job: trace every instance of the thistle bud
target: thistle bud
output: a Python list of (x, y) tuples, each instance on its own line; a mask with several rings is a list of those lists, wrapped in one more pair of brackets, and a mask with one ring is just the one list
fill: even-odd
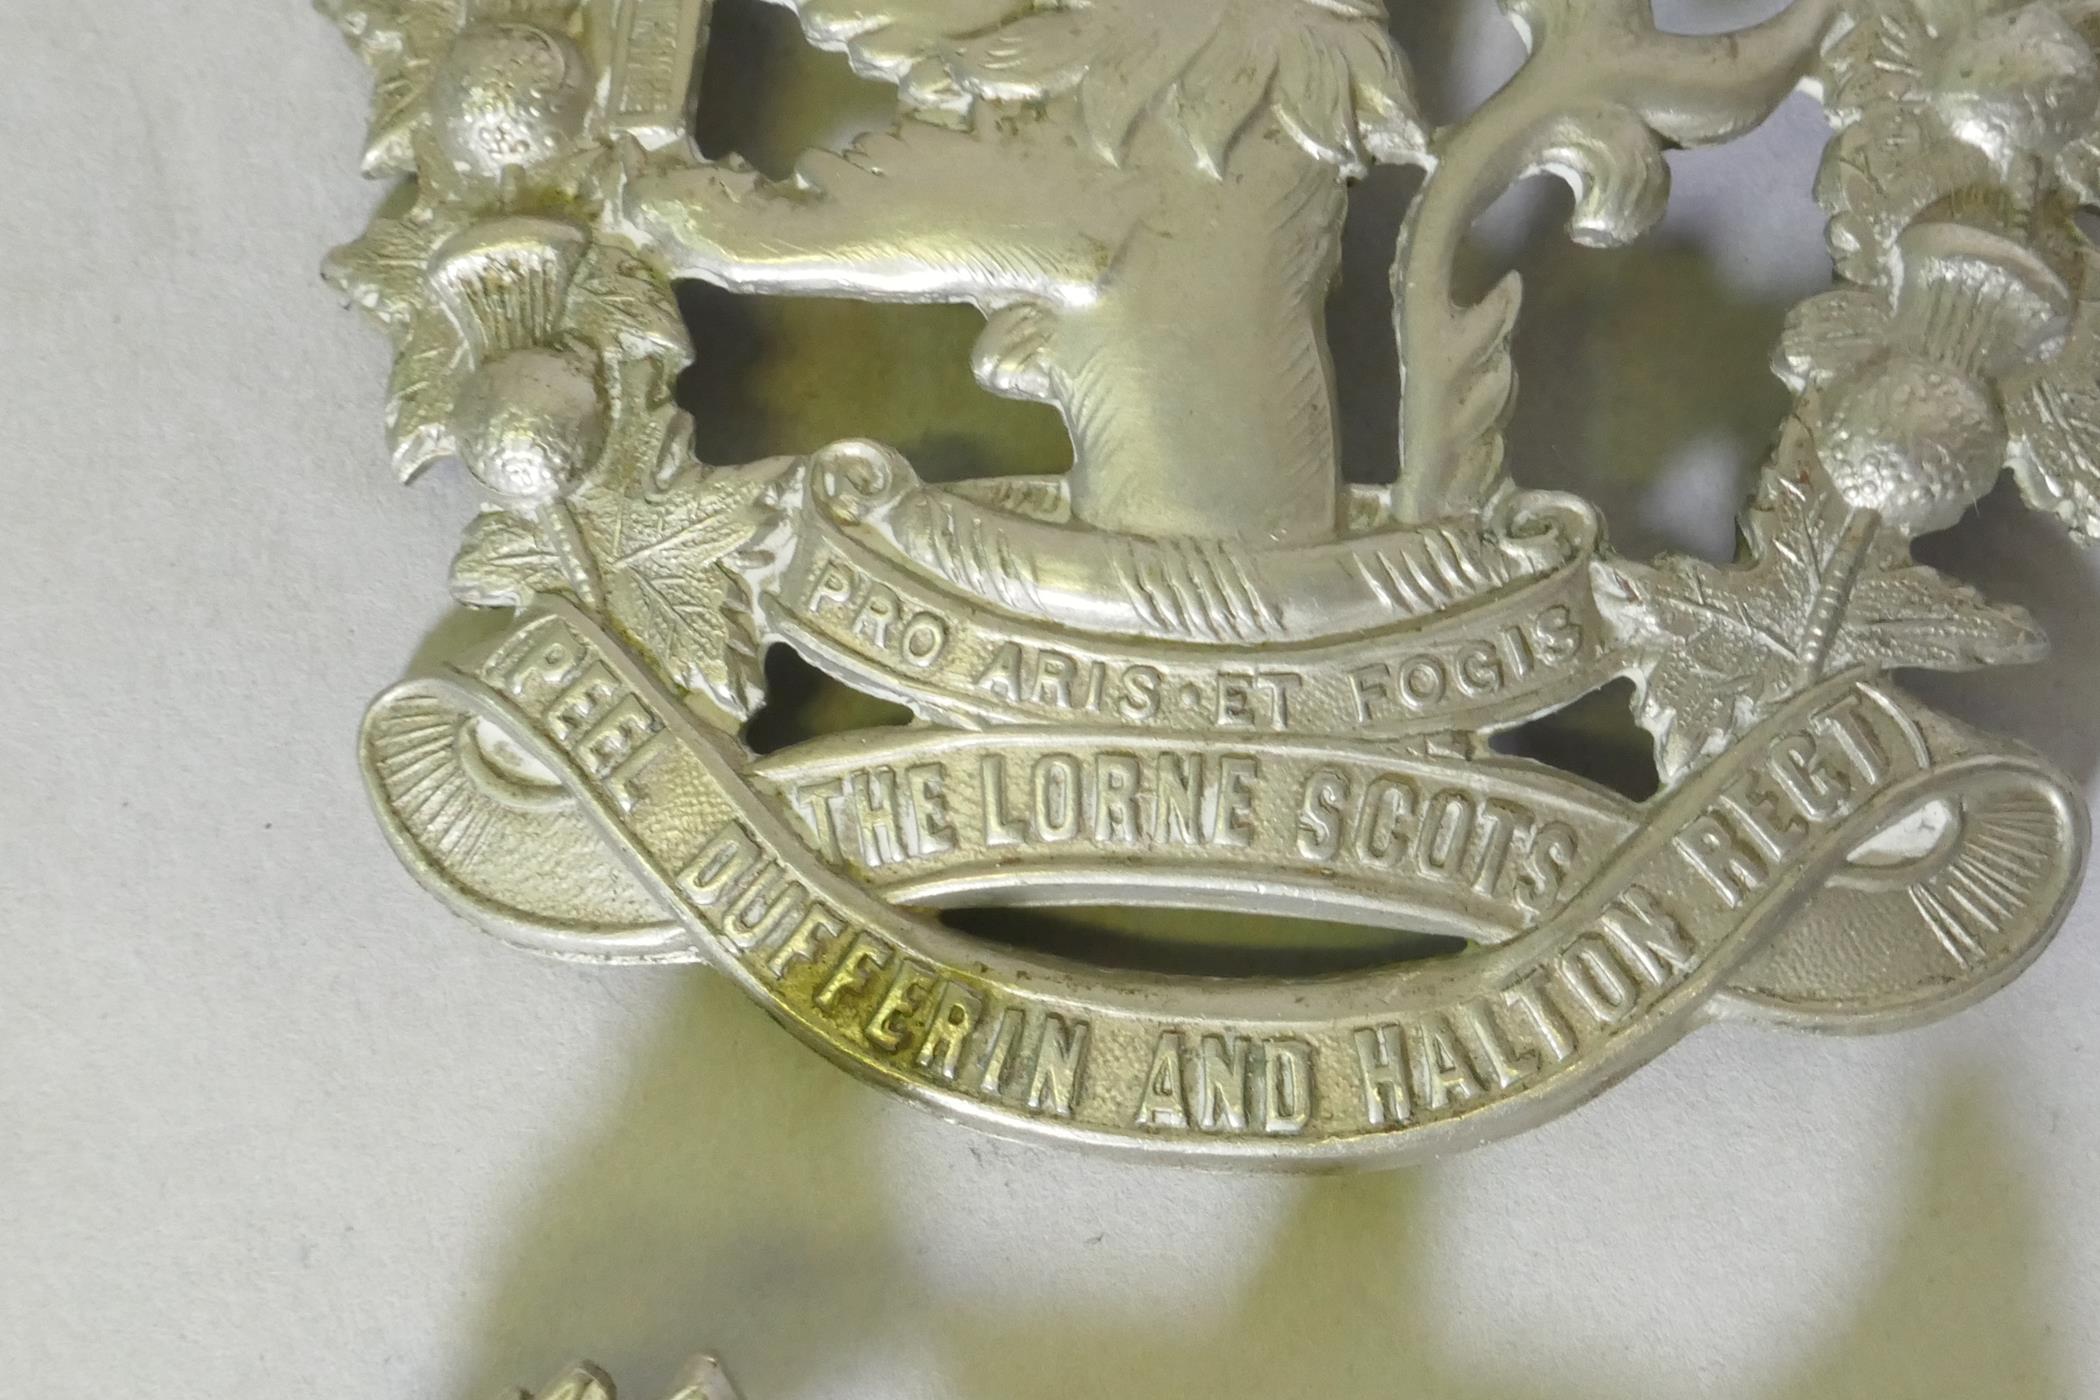
[(437, 140), (445, 155), (461, 170), (493, 180), (509, 167), (538, 165), (571, 149), (584, 129), (591, 99), (589, 71), (582, 54), (568, 38), (528, 24), (484, 22), (465, 30), (442, 60), (431, 89)]
[(544, 349), (520, 349), (492, 359), (468, 377), (457, 397), (454, 420), (462, 458), (473, 475), (505, 508), (529, 510), (553, 504), (593, 465), (604, 443), (604, 416), (596, 385), (587, 368), (562, 353)]
[(1996, 401), (1986, 385), (1956, 367), (1917, 355), (1896, 353), (1874, 362), (1838, 385), (1822, 432), (1821, 460), (1835, 490), (1853, 508), (1879, 512), (1886, 527), (1909, 537), (1948, 527), (1988, 491), (2005, 464), (2006, 433)]
[(2001, 159), (2013, 153), (2050, 156), (2088, 130), (2100, 105), (2100, 65), (2088, 43), (2048, 4), (2034, 3), (2013, 12), (1981, 18), (1947, 48), (1939, 64), (1935, 87), (1947, 113), (1949, 126), (1958, 137)]

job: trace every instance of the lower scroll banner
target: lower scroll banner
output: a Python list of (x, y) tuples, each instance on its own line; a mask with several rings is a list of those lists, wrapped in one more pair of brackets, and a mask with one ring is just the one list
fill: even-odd
[[(1915, 1020), (1984, 994), (2026, 965), (2058, 923), (2083, 851), (2083, 807), (2055, 774), (2017, 752), (1984, 744), (1858, 672), (1820, 682), (1658, 800), (1641, 807), (1534, 763), (1439, 756), (1433, 746), (1268, 737), (1245, 753), (1107, 730), (894, 730), (817, 742), (761, 761), (703, 722), (597, 623), (561, 600), (542, 601), (485, 652), (394, 689), (373, 708), (364, 737), (373, 790), (395, 846), (426, 886), (498, 933), (570, 957), (708, 962), (828, 1056), (951, 1117), (1000, 1132), (1186, 1157), (1304, 1167), (1420, 1157), (1520, 1130), (1598, 1093), (1705, 1019), (1734, 1013), (1843, 1029)], [(1150, 901), (1301, 913), (1465, 936), (1469, 952), (1357, 973), (1267, 982), (1106, 972), (974, 941), (922, 911), (944, 903), (1134, 901), (1127, 869), (1141, 850)], [(540, 838), (527, 849), (466, 834), (464, 783)], [(579, 870), (597, 886), (546, 896)]]

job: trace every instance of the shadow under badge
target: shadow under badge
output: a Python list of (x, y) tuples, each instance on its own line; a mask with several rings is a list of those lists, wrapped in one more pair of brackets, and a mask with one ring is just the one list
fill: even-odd
[[(1194, 1319), (1127, 1306), (1160, 1242), (1157, 1232), (1114, 1230), (1128, 1209), (1111, 1207), (1081, 1228), (1109, 1230), (1089, 1287), (1058, 1301), (1055, 1327), (1035, 1316), (1040, 1278), (927, 1292), (860, 1287), (904, 1242), (882, 1217), (914, 1178), (875, 1170), (869, 1152), (881, 1115), (782, 1069), (785, 1058), (750, 1046), (760, 1028), (704, 983), (679, 1005), (637, 1060), (631, 1084), (519, 1213), (512, 1252), (480, 1308), (485, 1323), (460, 1400), (512, 1394), (499, 1381), (588, 1343), (634, 1380), (630, 1400), (665, 1394), (642, 1379), (675, 1370), (679, 1333), (704, 1317), (712, 1335), (738, 1337), (739, 1372), (769, 1395), (849, 1393), (863, 1359), (902, 1343), (951, 1394), (1022, 1400), (1120, 1394), (1162, 1400), (1246, 1394), (1389, 1400), (1396, 1394), (1454, 1400), (1633, 1400), (1697, 1389), (1649, 1377), (1607, 1347), (1545, 1363), (1509, 1342), (1526, 1324), (1513, 1316), (1493, 1338), (1463, 1326), (1462, 1275), (1436, 1246), (1467, 1190), (1457, 1167), (1276, 1182), (1203, 1182), (1213, 1206), (1229, 1208), (1229, 1188), (1288, 1186), (1297, 1201), (1235, 1279), (1213, 1278)], [(1728, 1369), (1718, 1392), (1740, 1400), (1817, 1400), (1952, 1395), (2051, 1400), (2078, 1392), (2041, 1181), (2006, 1107), (2012, 1080), (1987, 1070), (1958, 1070), (1926, 1091), (1915, 1115), (1874, 1154), (1884, 1173), (1855, 1184), (1866, 1227), (1850, 1280), (1808, 1318)], [(1648, 1300), (1654, 1324), (1697, 1330), (1742, 1300), (1695, 1289)], [(793, 1217), (811, 1227), (783, 1239), (753, 1223)], [(754, 1085), (726, 1068), (738, 1051), (760, 1060)], [(1017, 1204), (1055, 1195), (1031, 1179), (1015, 1187)], [(1803, 1278), (1778, 1274), (1766, 1281), (1775, 1297), (1800, 1288)], [(808, 1317), (824, 1318), (827, 1347), (808, 1346)], [(1290, 1338), (1290, 1345), (1247, 1345), (1248, 1337)]]
[[(2100, 534), (2100, 263), (2076, 215), (2100, 193), (2100, 69), (2086, 7), (1927, 0), (1797, 0), (1765, 24), (1721, 36), (1664, 33), (1643, 0), (1503, 0), (1531, 48), (1516, 75), (1462, 121), (1429, 130), (1378, 0), (1107, 0), (1061, 9), (1022, 0), (797, 0), (804, 36), (897, 88), (895, 123), (775, 180), (690, 140), (711, 6), (703, 0), (322, 0), (381, 78), (367, 172), (414, 178), (413, 195), (328, 261), (328, 277), (385, 325), (399, 350), (387, 423), (401, 475), (457, 460), (487, 494), (451, 577), (462, 602), (516, 611), (501, 634), (420, 669), (373, 705), (361, 740), (371, 793), (402, 860), (451, 907), (521, 947), (589, 962), (707, 963), (831, 1059), (942, 1114), (1001, 1134), (1207, 1164), (1308, 1168), (1413, 1161), (1525, 1128), (1597, 1094), (1699, 1024), (1725, 1017), (1844, 1032), (1907, 1026), (1975, 1001), (2037, 956), (2074, 896), (2087, 844), (2083, 798), (2052, 766), (1906, 695), (1890, 674), (2031, 662), (2045, 645), (2034, 621), (1912, 556), (2011, 473), (2025, 497), (2082, 537)], [(1515, 484), (1503, 466), (1519, 279), (1465, 302), (1453, 282), (1468, 229), (1512, 183), (1545, 170), (1571, 183), (1578, 243), (1629, 244), (1663, 215), (1670, 150), (1737, 138), (1805, 85), (1838, 128), (1817, 187), (1842, 283), (1793, 310), (1773, 362), (1795, 399), (1745, 512), (1734, 564), (1618, 556), (1588, 502)], [(985, 316), (971, 366), (986, 389), (1056, 407), (1073, 439), (1069, 474), (931, 482), (894, 448), (863, 439), (730, 467), (697, 463), (675, 390), (694, 358), (674, 279), (736, 292), (967, 304)], [(1141, 971), (985, 936), (984, 906), (1222, 911), (1425, 934), (1456, 950), (1303, 976)], [(1347, 484), (1324, 319), (1350, 186), (1382, 162), (1427, 170), (1392, 255), (1401, 414), (1390, 481)], [(1623, 681), (1661, 785), (1642, 801), (1515, 751), (1507, 736)], [(913, 719), (756, 751), (746, 727), (768, 699), (764, 655), (778, 646)]]

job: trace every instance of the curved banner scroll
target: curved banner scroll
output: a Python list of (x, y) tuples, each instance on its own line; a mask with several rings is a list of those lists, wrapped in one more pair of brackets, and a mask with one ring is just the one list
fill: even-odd
[[(606, 927), (603, 954), (708, 961), (826, 1055), (943, 1113), (1012, 1136), (1047, 1131), (1111, 1148), (1306, 1167), (1421, 1156), (1512, 1132), (1573, 1106), (1644, 1062), (1706, 1017), (1783, 1004), (1798, 967), (1766, 963), (1775, 949), (1863, 949), (1884, 934), (1949, 949), (1938, 997), (1981, 995), (2033, 957), (2061, 917), (2083, 848), (2082, 809), (2059, 778), (2025, 757), (1987, 749), (1854, 675), (1822, 683), (1644, 810), (1545, 772), (1370, 747), (1264, 742), (1254, 769), (1173, 774), (1172, 744), (1084, 732), (1026, 738), (922, 732), (826, 746), (755, 767), (735, 740), (704, 725), (597, 624), (564, 602), (548, 600), (491, 649), (384, 695), (366, 722), (366, 759), (387, 828), (404, 860), (434, 892), (512, 937), (535, 921), (491, 915), (493, 889), (558, 872), (482, 868), (475, 884), (459, 878), (476, 843), (430, 815), (429, 779), (388, 769), (400, 735), (432, 733), (438, 716), (501, 738), (499, 767), (557, 779), (570, 821), (620, 857), (623, 887), (574, 893), (579, 903), (636, 914), (631, 927)], [(996, 858), (1007, 881), (1097, 888), (1130, 824), (1189, 826), (1184, 885), (1235, 877), (1285, 903), (1338, 889), (1357, 911), (1462, 929), (1480, 945), (1465, 955), (1340, 976), (1262, 983), (1104, 973), (982, 945), (890, 900), (961, 897)], [(1550, 889), (1515, 851), (1524, 805), (1534, 810), (1527, 855), (1540, 851), (1541, 812), (1577, 837)], [(531, 783), (492, 772), (524, 804), (546, 800)], [(591, 954), (589, 930), (553, 940), (554, 951)], [(1824, 1008), (1829, 1015), (1901, 1013), (1891, 1003)], [(1452, 854), (1507, 848), (1492, 867)], [(1462, 846), (1457, 831), (1460, 789), (1472, 800)]]
[(771, 630), (832, 672), (933, 719), (964, 726), (1059, 725), (1255, 734), (1444, 733), (1546, 713), (1613, 678), (1619, 667), (1589, 579), (1598, 526), (1588, 506), (1547, 492), (1512, 495), (1484, 532), (1437, 525), (1367, 534), (1316, 547), (1248, 554), (1220, 544), (1120, 537), (1021, 519), (919, 485), (902, 459), (872, 444), (840, 443), (816, 457), (758, 604)]

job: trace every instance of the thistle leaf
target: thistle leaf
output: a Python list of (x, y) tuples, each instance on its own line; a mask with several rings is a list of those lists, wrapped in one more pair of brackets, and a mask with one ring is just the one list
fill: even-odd
[(460, 379), (468, 372), (465, 345), (442, 317), (424, 316), (413, 322), (398, 352), (389, 380), (389, 398), (386, 418), (396, 471), (403, 481), (412, 480), (431, 464), (454, 454), (456, 446), (451, 419)]
[(453, 221), (437, 219), (429, 208), (419, 205), (397, 218), (376, 218), (361, 237), (332, 251), (324, 263), (323, 277), (349, 300), (375, 317), (399, 339), (409, 322), (428, 311), (425, 280), (431, 253), (457, 227)]
[(464, 21), (462, 0), (318, 0), (317, 7), (334, 22), (374, 73), (375, 87), (363, 164), (367, 176), (392, 176), (412, 173), (416, 167), (415, 142), (427, 119), (426, 99), (430, 69)]
[(1912, 668), (1953, 671), (2038, 661), (2047, 653), (2047, 638), (2024, 609), (1990, 603), (1978, 591), (1922, 564), (1865, 573), (1858, 579), (1831, 652), (1831, 669), (1863, 664), (1881, 669)]
[(1856, 121), (1868, 108), (1908, 97), (1922, 87), (1921, 57), (1931, 39), (1924, 17), (1903, 0), (1867, 10), (1825, 49), (1823, 57), (1828, 109), (1840, 126)]
[(568, 585), (558, 559), (533, 525), (506, 511), (488, 511), (471, 522), (452, 567), (451, 585), (454, 595), (465, 604), (483, 607), (520, 606), (534, 593), (559, 591)]
[(675, 361), (681, 369), (692, 357), (691, 340), (669, 284), (640, 258), (610, 243), (596, 242), (579, 268), (571, 295), (575, 315), (592, 338), (608, 344), (618, 340), (646, 357)]
[(1871, 360), (1889, 346), (1892, 331), (1890, 311), (1880, 294), (1860, 288), (1841, 288), (1805, 300), (1789, 311), (1774, 358), (1774, 374), (1798, 392), (1821, 388)]
[(2052, 372), (2006, 397), (2006, 416), (2011, 438), (2010, 464), (2024, 497), (2033, 507), (2053, 514), (2075, 535), (2085, 540), (2100, 540), (2100, 385), (2083, 377)]

